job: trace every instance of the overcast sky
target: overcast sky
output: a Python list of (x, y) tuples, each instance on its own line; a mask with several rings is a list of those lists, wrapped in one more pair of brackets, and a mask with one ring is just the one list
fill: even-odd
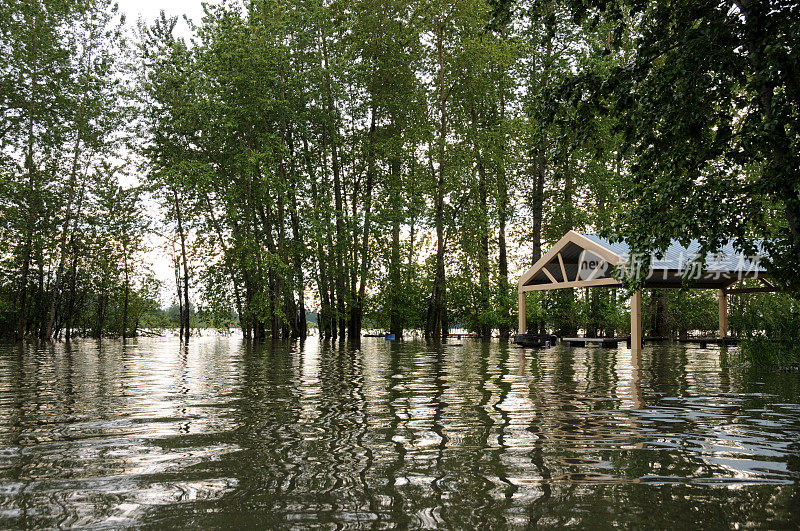
[[(125, 13), (129, 24), (132, 28), (140, 17), (149, 22), (158, 17), (160, 11), (164, 10), (166, 15), (171, 16), (179, 16), (178, 35), (185, 35), (186, 27), (182, 20), (182, 15), (186, 14), (191, 19), (196, 23), (200, 21), (203, 13), (202, 4), (201, 0), (117, 0), (121, 11)], [(217, 3), (212, 0), (207, 3)]]
[[(139, 18), (149, 23), (158, 17), (162, 8), (167, 16), (178, 16), (179, 20), (175, 34), (179, 36), (188, 37), (188, 29), (181, 15), (185, 14), (196, 23), (200, 22), (203, 12), (201, 0), (117, 0), (121, 11), (126, 15), (126, 23), (128, 27), (134, 28)], [(174, 273), (171, 261), (170, 252), (166, 249), (167, 243), (163, 237), (153, 235), (147, 240), (151, 250), (145, 258), (156, 275), (163, 283), (162, 294), (162, 304), (169, 305), (175, 300), (175, 286)], [(148, 204), (146, 209), (153, 215), (158, 216), (158, 208), (153, 204)], [(193, 292), (192, 299), (196, 298)]]

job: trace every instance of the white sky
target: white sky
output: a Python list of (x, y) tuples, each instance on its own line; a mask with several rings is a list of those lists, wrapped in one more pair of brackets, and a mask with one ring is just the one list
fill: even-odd
[[(194, 22), (198, 24), (203, 14), (202, 0), (117, 0), (121, 13), (125, 14), (127, 27), (132, 29), (136, 27), (139, 19), (149, 24), (158, 17), (161, 10), (168, 16), (178, 16), (179, 20), (176, 29), (176, 36), (189, 37), (188, 27), (183, 19), (184, 13)], [(145, 257), (155, 274), (163, 283), (161, 295), (161, 303), (166, 306), (175, 302), (175, 283), (174, 272), (167, 240), (161, 236), (153, 234), (147, 240), (147, 244), (151, 249)], [(158, 216), (158, 207), (154, 204), (149, 204), (145, 206), (151, 215)]]
[[(158, 17), (160, 11), (163, 10), (167, 16), (178, 16), (180, 20), (177, 30), (177, 34), (185, 36), (187, 32), (187, 28), (181, 16), (185, 14), (196, 23), (199, 23), (203, 13), (202, 4), (201, 0), (117, 0), (121, 11), (126, 14), (127, 19), (127, 23), (130, 27), (134, 27), (140, 17), (148, 23)], [(212, 1), (207, 3), (217, 3)]]

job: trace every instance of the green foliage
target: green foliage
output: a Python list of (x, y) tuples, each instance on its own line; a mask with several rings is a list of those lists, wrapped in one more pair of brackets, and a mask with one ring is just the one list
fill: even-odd
[(147, 221), (141, 208), (141, 190), (118, 184), (127, 168), (119, 163), (132, 109), (128, 97), (123, 19), (109, 0), (80, 1), (5, 2), (0, 9), (0, 132), (0, 213), (3, 228), (0, 232), (0, 332), (4, 336), (52, 338), (81, 334), (120, 334), (134, 328), (143, 311), (142, 300), (153, 301), (153, 290), (148, 287), (148, 270), (141, 265)]
[(797, 325), (800, 320), (800, 303), (794, 298), (786, 294), (755, 293), (733, 296), (730, 302), (731, 313), (730, 320), (730, 327), (745, 338), (742, 347), (742, 352), (750, 362), (758, 365), (789, 366), (800, 362), (800, 330)]
[[(0, 335), (54, 336), (69, 330), (97, 335), (124, 334), (173, 321), (155, 302), (162, 296), (145, 264), (147, 234), (162, 235), (176, 271), (175, 291), (180, 327), (238, 325), (248, 338), (305, 336), (307, 306), (319, 314), (319, 334), (356, 340), (363, 323), (394, 332), (420, 328), (429, 336), (459, 325), (486, 337), (496, 331), (506, 338), (516, 325), (516, 277), (569, 229), (626, 237), (635, 251), (659, 251), (672, 239), (699, 239), (709, 252), (731, 237), (744, 252), (753, 252), (752, 240), (763, 238), (770, 270), (786, 288), (796, 289), (799, 262), (796, 50), (788, 38), (800, 29), (789, 4), (777, 2), (655, 4), (650, 2), (492, 0), (480, 1), (363, 0), (323, 2), (260, 0), (209, 5), (187, 40), (175, 35), (177, 19), (164, 16), (139, 26), (133, 47), (125, 41), (121, 18), (107, 0), (6, 2), (0, 8), (0, 242)], [(628, 333), (628, 305), (621, 290), (571, 290), (528, 294), (528, 320), (535, 331), (616, 335)], [(648, 333), (679, 335), (717, 330), (714, 293), (682, 291), (644, 296)], [(793, 313), (793, 299), (781, 297), (731, 319), (733, 330), (751, 336), (790, 333), (779, 318)], [(119, 185), (138, 177), (143, 186)]]
[[(800, 53), (789, 36), (800, 32), (800, 22), (794, 2), (773, 1), (726, 3), (670, 2), (575, 2), (578, 19), (610, 26), (607, 54), (619, 56), (617, 64), (588, 64), (572, 86), (580, 97), (594, 101), (586, 117), (609, 115), (619, 118), (613, 128), (623, 136), (621, 147), (623, 205), (607, 232), (627, 239), (634, 252), (664, 251), (673, 237), (684, 243), (693, 238), (702, 242), (702, 252), (712, 253), (730, 238), (739, 251), (750, 254), (765, 252), (770, 271), (788, 290), (800, 290), (797, 271), (800, 266), (800, 158), (795, 144), (800, 132), (800, 103), (796, 67)], [(626, 55), (624, 48), (632, 39), (636, 53)], [(760, 250), (754, 243), (754, 239), (764, 239)]]

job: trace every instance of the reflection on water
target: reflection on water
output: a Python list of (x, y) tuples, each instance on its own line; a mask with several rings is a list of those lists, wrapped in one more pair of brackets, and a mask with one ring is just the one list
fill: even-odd
[(643, 524), (674, 527), (682, 524), (788, 526), (800, 524), (800, 381), (797, 374), (759, 373), (727, 368), (725, 351), (674, 346), (649, 347), (636, 359), (626, 350), (559, 348), (536, 352), (493, 342), (466, 342), (458, 347), (366, 340), (359, 351), (312, 340), (301, 344), (249, 345), (233, 338), (198, 338), (184, 349), (173, 338), (117, 342), (0, 346), (0, 526), (248, 525), (343, 525), (347, 527), (444, 527)]

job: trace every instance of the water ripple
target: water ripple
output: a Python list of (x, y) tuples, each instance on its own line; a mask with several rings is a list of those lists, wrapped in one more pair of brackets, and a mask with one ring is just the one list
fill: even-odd
[(116, 342), (77, 341), (69, 345), (0, 345), (0, 525), (21, 527), (236, 526), (383, 528), (485, 527), (654, 525), (663, 527), (702, 522), (717, 527), (740, 525), (784, 527), (799, 523), (795, 504), (800, 496), (800, 386), (797, 375), (727, 369), (726, 351), (660, 345), (633, 359), (628, 350), (558, 348), (536, 352), (493, 342), (469, 342), (451, 349), (414, 341), (395, 343), (369, 339), (358, 350), (324, 341), (252, 345), (235, 338), (202, 337), (185, 349), (172, 338)]

